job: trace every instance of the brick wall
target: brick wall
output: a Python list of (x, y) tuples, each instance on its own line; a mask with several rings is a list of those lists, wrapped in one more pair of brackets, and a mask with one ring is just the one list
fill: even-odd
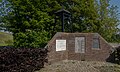
[[(49, 42), (46, 46), (47, 47), (49, 51), (48, 55), (48, 59), (49, 63), (55, 62), (63, 60), (80, 60), (85, 61), (83, 60), (88, 61), (107, 61), (105, 60), (109, 57), (111, 48), (113, 47), (111, 46), (97, 33), (63, 33), (59, 32), (55, 34), (55, 35)], [(85, 37), (85, 53), (75, 53), (75, 37)], [(59, 38), (60, 40), (65, 39), (66, 41), (66, 50), (62, 51), (56, 51), (56, 40), (58, 40)], [(100, 42), (100, 49), (96, 49), (92, 48), (92, 42), (94, 37), (96, 37), (97, 36), (99, 38)]]

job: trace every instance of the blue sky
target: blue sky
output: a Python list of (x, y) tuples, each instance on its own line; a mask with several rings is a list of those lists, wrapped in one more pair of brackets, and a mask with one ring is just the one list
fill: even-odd
[[(110, 3), (112, 5), (116, 5), (118, 7), (118, 11), (120, 14), (120, 0), (111, 0)], [(119, 27), (120, 29), (120, 24)], [(120, 18), (120, 17), (119, 16), (119, 18)]]
[(111, 0), (110, 3), (112, 5), (117, 5), (119, 7), (118, 10), (120, 13), (120, 0)]

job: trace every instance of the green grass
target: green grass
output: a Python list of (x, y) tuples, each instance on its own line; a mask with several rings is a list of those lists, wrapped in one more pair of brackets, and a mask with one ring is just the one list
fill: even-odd
[(14, 44), (13, 43), (13, 38), (12, 34), (3, 32), (0, 32), (0, 46), (6, 46)]

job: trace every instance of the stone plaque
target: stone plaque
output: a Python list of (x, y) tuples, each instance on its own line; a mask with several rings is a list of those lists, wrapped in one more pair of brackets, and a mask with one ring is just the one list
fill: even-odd
[(75, 40), (75, 52), (78, 53), (85, 53), (85, 37), (76, 37)]
[(61, 51), (66, 50), (66, 40), (56, 40), (56, 51)]

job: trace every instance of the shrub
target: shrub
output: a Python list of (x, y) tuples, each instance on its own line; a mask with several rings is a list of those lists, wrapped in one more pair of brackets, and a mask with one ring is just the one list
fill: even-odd
[(0, 48), (0, 72), (32, 72), (36, 70), (38, 70), (44, 67), (44, 63), (47, 62), (46, 55), (47, 57), (47, 51), (48, 53), (47, 49), (35, 48)]
[(115, 62), (118, 64), (120, 64), (120, 46), (116, 49), (115, 54)]

